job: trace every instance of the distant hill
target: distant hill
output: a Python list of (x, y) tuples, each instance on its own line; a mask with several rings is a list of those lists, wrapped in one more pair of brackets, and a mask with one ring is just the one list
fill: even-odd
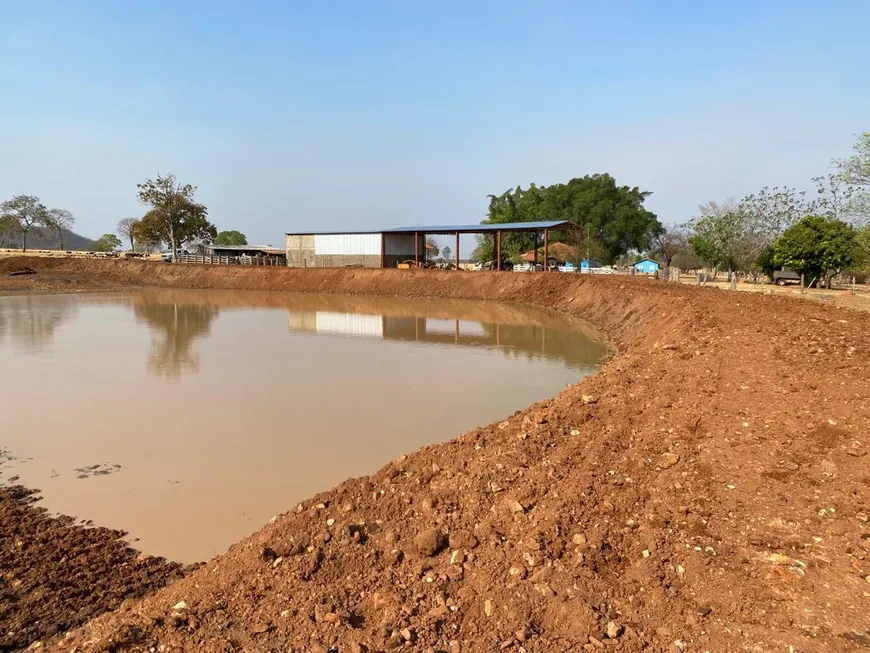
[[(58, 249), (57, 233), (44, 230), (40, 232), (32, 232), (28, 234), (27, 245), (28, 249)], [(64, 250), (93, 251), (94, 247), (95, 241), (68, 230), (64, 230)], [(16, 235), (7, 239), (0, 247), (10, 248), (17, 247), (21, 247), (22, 241), (20, 235)]]

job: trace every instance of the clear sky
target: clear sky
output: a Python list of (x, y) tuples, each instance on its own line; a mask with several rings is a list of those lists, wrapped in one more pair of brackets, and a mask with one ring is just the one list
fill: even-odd
[(541, 2), (450, 0), (250, 0), (224, 1), (0, 0), (0, 199), (19, 193), (36, 194), (49, 206), (71, 209), (78, 218), (77, 232), (93, 237), (113, 231), (119, 218), (141, 214), (135, 183), (168, 171), (195, 185), (219, 229), (241, 229), (252, 242), (281, 245), (284, 231), (380, 228), (405, 224), (478, 222), (485, 217), (487, 195), (532, 182), (548, 184), (595, 172), (610, 172), (620, 182), (654, 192), (647, 205), (667, 224), (684, 222), (701, 202), (745, 195), (767, 184), (807, 186), (809, 177), (828, 171), (831, 157), (849, 155), (854, 133), (870, 130), (870, 1), (794, 0)]

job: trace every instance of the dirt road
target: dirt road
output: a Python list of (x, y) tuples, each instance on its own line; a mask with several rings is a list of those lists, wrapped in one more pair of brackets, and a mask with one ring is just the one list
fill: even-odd
[[(46, 646), (61, 651), (157, 650), (214, 651), (597, 651), (854, 651), (870, 647), (870, 540), (868, 494), (868, 314), (789, 299), (616, 278), (580, 278), (564, 275), (374, 270), (286, 270), (82, 261), (74, 268), (29, 261), (45, 278), (64, 277), (77, 289), (103, 284), (300, 291), (486, 299), (535, 304), (581, 316), (608, 333), (618, 352), (597, 375), (507, 419), (390, 462), (373, 476), (350, 480), (295, 507), (190, 575), (143, 599), (129, 602)], [(348, 428), (371, 429), (377, 424), (355, 424), (348, 414)]]

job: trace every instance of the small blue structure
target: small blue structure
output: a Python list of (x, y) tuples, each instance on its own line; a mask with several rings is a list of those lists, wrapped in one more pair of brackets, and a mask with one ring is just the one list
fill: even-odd
[(658, 262), (648, 258), (646, 258), (636, 262), (633, 266), (634, 272), (638, 274), (653, 274), (657, 273), (661, 266)]

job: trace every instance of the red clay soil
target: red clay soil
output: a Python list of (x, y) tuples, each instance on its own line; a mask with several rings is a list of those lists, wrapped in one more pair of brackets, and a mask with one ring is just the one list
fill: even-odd
[[(96, 276), (119, 284), (473, 298), (536, 304), (586, 318), (609, 334), (618, 352), (598, 374), (504, 420), (395, 460), (370, 477), (352, 479), (299, 505), (188, 576), (143, 599), (129, 602), (48, 645), (58, 651), (464, 651), (856, 651), (870, 648), (870, 564), (868, 423), (870, 315), (782, 298), (672, 285), (643, 279), (579, 277), (575, 275), (375, 270), (287, 270), (83, 261), (63, 273), (78, 275), (83, 288)], [(349, 413), (346, 426), (363, 436), (378, 424), (356, 423)], [(21, 262), (41, 271), (39, 260)], [(50, 261), (58, 275), (62, 261)]]
[(16, 486), (0, 487), (0, 651), (15, 651), (82, 624), (94, 617), (118, 607), (124, 599), (139, 597), (182, 577), (182, 566), (155, 557), (141, 556), (123, 541), (124, 533), (103, 528), (86, 528), (68, 517), (52, 517), (36, 505), (32, 491)]

